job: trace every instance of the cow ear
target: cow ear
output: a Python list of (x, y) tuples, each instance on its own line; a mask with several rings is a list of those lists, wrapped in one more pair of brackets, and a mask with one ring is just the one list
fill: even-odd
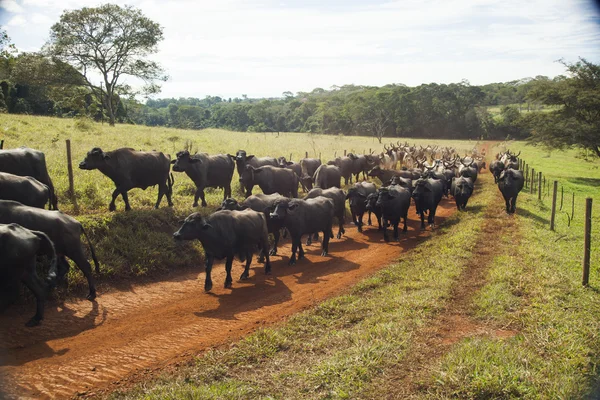
[(190, 158), (190, 163), (194, 164), (195, 163), (202, 163), (202, 160), (198, 158)]
[(259, 168), (255, 168), (257, 169), (251, 167), (254, 173), (261, 173), (263, 170)]
[(171, 159), (170, 164), (175, 164), (177, 160), (178, 159), (173, 159), (175, 160), (172, 160)]
[(106, 154), (107, 153), (102, 153), (103, 160), (104, 159), (109, 159), (111, 158), (110, 155)]
[(246, 161), (248, 161), (255, 156), (253, 155), (249, 155), (247, 156), (246, 157)]
[(298, 206), (298, 204), (296, 203), (292, 203), (294, 204), (289, 204), (288, 207), (289, 210), (293, 210), (297, 208)]
[(202, 227), (203, 230), (208, 230), (206, 229), (213, 228), (211, 227), (213, 226), (208, 223), (204, 223)]
[(231, 158), (233, 160), (237, 159), (236, 158), (236, 156), (234, 155), (232, 155), (228, 153), (227, 156)]
[(288, 161), (287, 160), (286, 165), (290, 166), (295, 164), (293, 163), (295, 162)]
[(179, 219), (178, 224), (183, 225), (185, 222), (185, 220), (180, 220)]

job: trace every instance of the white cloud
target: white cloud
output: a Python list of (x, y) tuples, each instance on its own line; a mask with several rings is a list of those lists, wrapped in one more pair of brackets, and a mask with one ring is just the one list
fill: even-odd
[(10, 27), (14, 27), (23, 26), (27, 23), (27, 20), (21, 15), (16, 15), (10, 19), (7, 23), (6, 25)]
[(4, 0), (0, 1), (0, 8), (2, 8), (8, 12), (13, 13), (18, 13), (23, 12), (23, 8), (14, 0)]
[[(378, 85), (394, 82), (416, 85), (425, 82), (452, 82), (465, 78), (474, 83), (509, 80), (542, 74), (555, 75), (564, 72), (563, 67), (553, 61), (562, 58), (573, 61), (580, 55), (600, 62), (600, 26), (590, 18), (591, 10), (585, 8), (585, 0), (531, 0), (527, 2), (516, 0), (416, 0), (369, 3), (355, 0), (311, 2), (308, 6), (301, 1), (285, 1), (296, 5), (283, 4), (276, 0), (199, 0), (176, 0), (165, 3), (161, 0), (133, 0), (126, 3), (140, 8), (148, 17), (163, 25), (165, 38), (154, 58), (166, 68), (171, 80), (163, 84), (162, 96), (203, 96), (208, 94), (232, 97), (245, 93), (251, 96), (279, 96), (284, 90), (305, 91), (317, 87), (327, 88), (348, 83)], [(58, 19), (63, 10), (98, 5), (100, 0), (66, 0), (59, 2), (43, 0), (23, 0), (21, 6), (34, 24), (11, 27), (11, 38), (19, 48), (41, 47), (48, 35), (50, 25)]]

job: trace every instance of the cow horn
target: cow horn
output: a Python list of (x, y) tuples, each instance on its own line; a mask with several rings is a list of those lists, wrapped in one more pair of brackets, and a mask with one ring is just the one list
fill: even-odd
[(514, 157), (519, 157), (521, 153), (521, 151), (519, 151), (519, 153)]

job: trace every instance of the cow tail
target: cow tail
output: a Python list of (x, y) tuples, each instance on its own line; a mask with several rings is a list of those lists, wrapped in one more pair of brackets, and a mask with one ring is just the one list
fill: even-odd
[(48, 284), (52, 287), (56, 285), (57, 273), (57, 257), (54, 245), (53, 243), (45, 233), (37, 231), (31, 231), (41, 240), (40, 253), (50, 256), (50, 265), (47, 280)]
[(92, 244), (83, 226), (81, 226), (82, 233), (83, 233), (88, 243), (92, 257), (93, 260), (95, 265), (95, 271), (96, 273), (100, 273), (99, 264)]
[(174, 181), (174, 177), (172, 173), (171, 172), (167, 178), (168, 192), (168, 193), (170, 197), (172, 196)]

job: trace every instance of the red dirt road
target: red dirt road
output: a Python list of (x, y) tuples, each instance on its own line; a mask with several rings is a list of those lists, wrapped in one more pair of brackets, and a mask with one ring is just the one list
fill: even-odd
[[(187, 359), (207, 348), (231, 342), (253, 331), (262, 325), (269, 325), (340, 292), (390, 263), (429, 234), (429, 227), (424, 233), (418, 230), (419, 223), (411, 206), (408, 234), (401, 235), (399, 242), (386, 244), (376, 228), (367, 226), (362, 234), (348, 224), (345, 238), (330, 241), (330, 257), (320, 257), (320, 242), (305, 248), (307, 258), (291, 268), (287, 264), (290, 252), (289, 241), (279, 248), (279, 255), (272, 258), (273, 274), (265, 277), (262, 264), (253, 264), (250, 280), (234, 281), (243, 269), (239, 260), (233, 264), (234, 283), (232, 289), (223, 289), (225, 273), (222, 263), (213, 268), (213, 292), (203, 292), (204, 268), (200, 262), (197, 271), (184, 273), (164, 281), (131, 286), (121, 291), (114, 289), (99, 295), (95, 303), (83, 300), (48, 305), (42, 326), (26, 329), (23, 324), (34, 312), (34, 304), (12, 308), (0, 317), (0, 398), (63, 398), (117, 387), (149, 371)], [(435, 223), (440, 223), (455, 210), (452, 200), (442, 200)]]

